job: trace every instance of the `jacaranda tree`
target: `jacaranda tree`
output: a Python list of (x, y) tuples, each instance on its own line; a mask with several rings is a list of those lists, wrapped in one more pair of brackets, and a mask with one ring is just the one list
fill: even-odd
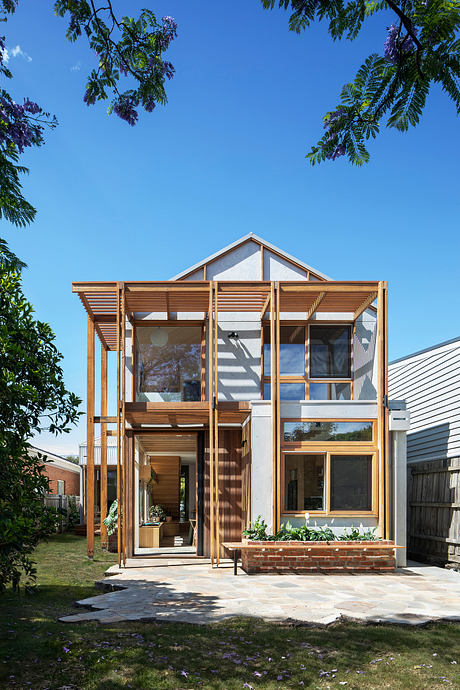
[(52, 512), (44, 506), (43, 495), (48, 489), (48, 481), (43, 472), (44, 456), (31, 453), (28, 441), (36, 433), (46, 429), (56, 434), (69, 431), (69, 426), (78, 419), (78, 407), (81, 401), (73, 394), (66, 390), (60, 365), (61, 356), (54, 345), (54, 335), (49, 325), (35, 319), (32, 307), (23, 294), (21, 287), (21, 272), (24, 266), (8, 249), (4, 241), (0, 240), (0, 508), (0, 593), (10, 581), (16, 588), (22, 573), (26, 575), (26, 586), (31, 586), (35, 579), (35, 570), (31, 556), (39, 540), (53, 532), (55, 522)]
[(403, 132), (418, 124), (430, 90), (434, 84), (439, 84), (460, 113), (460, 2), (456, 0), (331, 0), (260, 0), (267, 10), (277, 6), (291, 11), (288, 28), (299, 33), (316, 20), (328, 22), (328, 32), (333, 40), (345, 38), (353, 41), (364, 28), (369, 17), (377, 13), (385, 13), (385, 18), (392, 16), (379, 50), (366, 58), (353, 81), (344, 85), (340, 95), (340, 103), (324, 117), (324, 135), (306, 156), (312, 164), (346, 155), (352, 164), (361, 165), (370, 160), (365, 141), (376, 137), (383, 125)]
[[(86, 40), (96, 56), (96, 66), (91, 72), (83, 91), (83, 98), (88, 107), (102, 100), (109, 100), (108, 111), (117, 115), (131, 125), (136, 123), (140, 106), (151, 113), (156, 106), (167, 102), (165, 81), (174, 77), (174, 67), (163, 55), (177, 34), (177, 25), (172, 17), (164, 16), (159, 22), (151, 10), (142, 10), (137, 20), (128, 16), (118, 17), (114, 11), (111, 0), (96, 2), (92, 0), (58, 0), (54, 2), (54, 14), (68, 19), (67, 38), (73, 42), (81, 37)], [(0, 216), (18, 226), (23, 226), (34, 220), (36, 209), (22, 196), (21, 175), (29, 171), (19, 164), (19, 157), (26, 147), (43, 145), (45, 129), (56, 127), (57, 120), (36, 103), (25, 97), (23, 104), (16, 103), (0, 82)], [(12, 79), (12, 74), (7, 65), (7, 51), (4, 37), (0, 37), (0, 80)], [(8, 15), (14, 12), (20, 0), (0, 0), (0, 21), (6, 21)]]

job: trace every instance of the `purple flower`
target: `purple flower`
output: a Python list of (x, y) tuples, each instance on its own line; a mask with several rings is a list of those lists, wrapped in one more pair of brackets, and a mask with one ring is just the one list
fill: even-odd
[(152, 112), (156, 106), (156, 104), (153, 98), (152, 97), (145, 100), (144, 105), (145, 110), (148, 112)]
[[(329, 130), (327, 134), (326, 139), (322, 146), (323, 151), (327, 148), (331, 150), (326, 155), (327, 160), (334, 160), (338, 157), (345, 155), (346, 151), (346, 147), (343, 143), (339, 143), (338, 132), (332, 132), (331, 128), (343, 118), (347, 115), (347, 111), (343, 106), (339, 106), (336, 111), (333, 111), (324, 118), (324, 128)], [(334, 148), (330, 149), (330, 145), (335, 143)]]
[(175, 71), (175, 69), (171, 62), (165, 61), (163, 61), (161, 69), (163, 77), (164, 76), (166, 76), (169, 80), (173, 78)]
[(163, 24), (162, 30), (159, 33), (159, 37), (160, 47), (162, 51), (167, 49), (172, 41), (177, 37), (177, 24), (173, 18), (169, 16), (165, 16), (162, 18)]
[[(388, 29), (388, 34), (384, 44), (384, 55), (386, 60), (392, 64), (397, 64), (402, 54), (412, 52), (415, 47), (412, 37), (407, 34), (403, 39), (401, 36), (398, 28), (393, 23)], [(417, 31), (414, 26), (411, 31), (416, 35)]]
[(113, 110), (119, 117), (127, 122), (133, 127), (136, 123), (138, 118), (138, 114), (135, 108), (138, 104), (137, 100), (132, 98), (128, 98), (121, 96), (114, 106)]
[(93, 91), (88, 88), (87, 88), (85, 92), (83, 100), (88, 106), (94, 104), (96, 100), (96, 97)]

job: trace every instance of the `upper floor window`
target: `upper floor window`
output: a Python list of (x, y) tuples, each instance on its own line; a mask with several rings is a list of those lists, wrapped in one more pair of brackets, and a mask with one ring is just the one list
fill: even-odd
[[(299, 325), (292, 326), (280, 326), (280, 376), (304, 376), (305, 372), (305, 326)], [(271, 351), (270, 326), (264, 326), (264, 376), (270, 376), (271, 368)]]
[(347, 325), (310, 325), (310, 343), (309, 351), (310, 373), (310, 378), (315, 378), (338, 379), (351, 377), (351, 326)]
[(200, 326), (169, 326), (158, 325), (154, 326), (136, 326), (136, 399), (140, 401), (163, 402), (197, 401), (201, 400), (201, 362), (202, 332)]

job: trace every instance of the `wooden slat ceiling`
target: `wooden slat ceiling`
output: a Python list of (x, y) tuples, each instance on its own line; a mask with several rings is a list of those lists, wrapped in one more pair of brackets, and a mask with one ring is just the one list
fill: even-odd
[(156, 433), (154, 434), (141, 434), (137, 436), (143, 451), (146, 453), (156, 453), (173, 452), (179, 455), (182, 453), (191, 452), (195, 453), (197, 448), (197, 439), (196, 435), (177, 434), (167, 433), (169, 434)]
[[(110, 351), (116, 349), (116, 327), (117, 293), (118, 285), (124, 286), (126, 311), (129, 316), (139, 313), (155, 312), (168, 314), (172, 312), (188, 312), (206, 315), (209, 307), (209, 281), (189, 281), (185, 283), (170, 282), (122, 283), (73, 283), (73, 289), (79, 296), (87, 313), (94, 320), (98, 336)], [(298, 281), (298, 282), (280, 282), (280, 312), (309, 312), (313, 306), (316, 311), (326, 313), (355, 313), (363, 303), (377, 293), (378, 282), (325, 282), (317, 283)], [(226, 281), (218, 283), (218, 312), (261, 312), (270, 293), (270, 281), (232, 282)]]

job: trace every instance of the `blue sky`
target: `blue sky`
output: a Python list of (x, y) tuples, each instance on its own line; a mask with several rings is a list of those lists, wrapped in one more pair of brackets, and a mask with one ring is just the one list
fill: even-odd
[[(89, 108), (82, 101), (86, 76), (95, 60), (83, 41), (71, 45), (65, 38), (66, 23), (52, 14), (52, 2), (21, 1), (17, 12), (2, 29), (10, 49), (19, 45), (24, 54), (9, 58), (15, 80), (8, 85), (17, 100), (30, 96), (57, 116), (61, 125), (47, 136), (46, 145), (23, 156), (31, 172), (24, 185), (25, 193), (38, 210), (36, 223), (22, 231), (2, 222), (1, 234), (29, 267), (24, 273), (24, 288), (40, 319), (51, 322), (61, 352), (67, 385), (84, 399), (86, 323), (83, 309), (71, 289), (72, 280), (164, 280), (251, 230), (337, 280), (389, 280), (390, 359), (460, 335), (458, 312), (459, 249), (458, 126), (454, 107), (439, 90), (432, 91), (422, 123), (406, 135), (387, 130), (370, 146), (371, 164), (355, 169), (343, 159), (312, 168), (303, 157), (322, 134), (322, 115), (338, 104), (338, 93), (370, 52), (381, 51), (391, 15), (372, 18), (367, 31), (355, 43), (331, 42), (324, 27), (317, 25), (299, 36), (288, 31), (286, 12), (262, 10), (259, 0), (235, 0), (228, 2), (177, 0), (118, 0), (114, 6), (133, 15), (146, 4), (160, 16), (173, 15), (179, 24), (179, 36), (168, 53), (177, 70), (168, 86), (169, 105), (142, 116), (135, 129), (107, 113), (103, 103)], [(84, 418), (78, 429), (59, 439), (42, 435), (41, 446), (60, 452), (75, 452), (84, 435)]]

